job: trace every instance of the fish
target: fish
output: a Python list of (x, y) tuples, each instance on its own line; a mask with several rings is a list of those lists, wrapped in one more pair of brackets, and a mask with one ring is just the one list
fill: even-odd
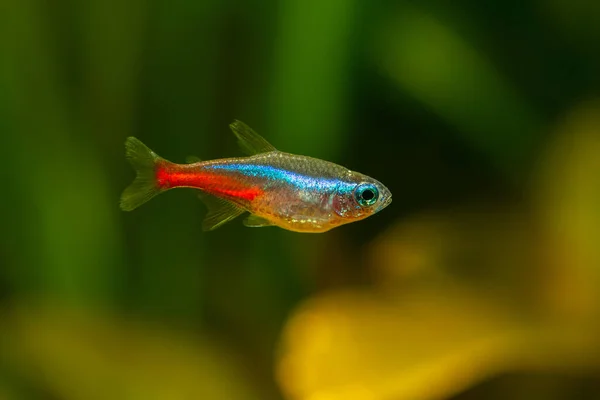
[(211, 231), (247, 212), (248, 216), (242, 221), (246, 227), (259, 227), (276, 226), (293, 232), (321, 233), (346, 224), (364, 219), (382, 210), (392, 202), (392, 193), (382, 183), (370, 177), (325, 160), (282, 152), (277, 149), (243, 122), (235, 120), (230, 126), (246, 156), (205, 161), (194, 159), (185, 164), (173, 163), (159, 156), (135, 137), (128, 137), (125, 143), (126, 157), (136, 172), (136, 176), (132, 184), (125, 189), (120, 200), (120, 208), (125, 211), (132, 211), (159, 194), (175, 188), (192, 188), (198, 190), (199, 197), (209, 209), (202, 223), (203, 231)]

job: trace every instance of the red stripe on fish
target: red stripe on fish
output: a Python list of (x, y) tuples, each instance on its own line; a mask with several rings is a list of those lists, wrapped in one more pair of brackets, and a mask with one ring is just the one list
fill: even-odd
[(212, 173), (205, 173), (193, 172), (168, 165), (162, 165), (158, 164), (156, 171), (156, 178), (158, 185), (161, 189), (167, 189), (177, 187), (191, 187), (199, 189), (211, 194), (224, 196), (251, 201), (263, 192), (259, 187), (249, 187), (232, 178)]

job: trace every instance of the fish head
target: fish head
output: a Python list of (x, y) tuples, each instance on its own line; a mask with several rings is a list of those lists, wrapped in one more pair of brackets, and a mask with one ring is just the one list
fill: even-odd
[(380, 211), (389, 205), (392, 200), (392, 195), (389, 189), (380, 182), (372, 178), (362, 174), (350, 171), (346, 180), (339, 186), (333, 201), (333, 208), (337, 215), (349, 222), (366, 218)]

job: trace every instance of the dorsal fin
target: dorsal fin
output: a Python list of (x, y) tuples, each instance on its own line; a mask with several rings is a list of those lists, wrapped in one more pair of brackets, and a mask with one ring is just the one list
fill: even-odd
[(228, 201), (224, 200), (202, 192), (197, 195), (204, 203), (207, 207), (208, 211), (202, 223), (202, 227), (204, 231), (208, 231), (213, 230), (230, 221), (245, 212), (245, 210)]
[(239, 120), (235, 120), (230, 126), (230, 127), (238, 139), (238, 142), (243, 151), (250, 155), (275, 151), (277, 149), (248, 126)]
[(190, 155), (185, 158), (185, 163), (188, 164), (192, 164), (197, 163), (202, 161), (199, 157), (191, 155)]

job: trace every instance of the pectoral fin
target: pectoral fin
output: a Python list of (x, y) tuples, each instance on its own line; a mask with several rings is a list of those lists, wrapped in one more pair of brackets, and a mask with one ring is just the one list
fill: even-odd
[(229, 202), (201, 192), (198, 196), (208, 208), (208, 212), (202, 223), (202, 227), (204, 231), (211, 231), (232, 220), (245, 212), (245, 210)]
[(274, 224), (266, 219), (255, 215), (251, 215), (244, 219), (243, 224), (248, 227), (260, 227), (273, 226)]

